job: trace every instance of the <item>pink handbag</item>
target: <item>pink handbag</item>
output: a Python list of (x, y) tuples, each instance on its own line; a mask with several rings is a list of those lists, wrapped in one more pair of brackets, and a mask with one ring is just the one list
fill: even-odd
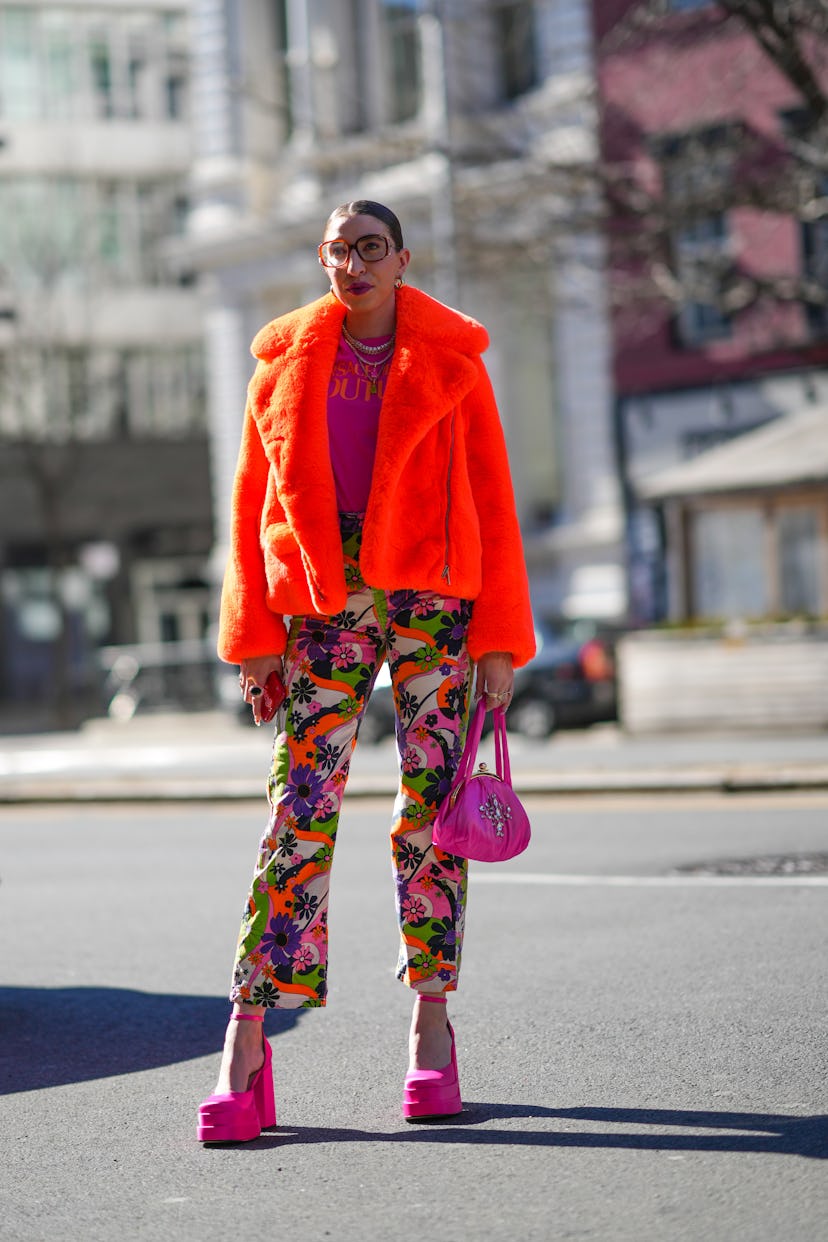
[(501, 707), (493, 712), (496, 773), (489, 771), (483, 762), (473, 771), (486, 713), (482, 698), (472, 718), (456, 777), (448, 794), (439, 809), (433, 828), (433, 842), (442, 851), (464, 858), (485, 862), (505, 861), (523, 852), (528, 847), (531, 831), (527, 813), (512, 788), (505, 725), (505, 713)]

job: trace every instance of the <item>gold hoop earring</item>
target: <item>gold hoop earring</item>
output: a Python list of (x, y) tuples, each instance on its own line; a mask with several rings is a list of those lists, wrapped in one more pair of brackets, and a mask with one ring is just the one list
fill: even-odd
[(399, 275), (394, 282), (395, 289), (399, 289), (403, 286), (404, 282), (403, 278)]

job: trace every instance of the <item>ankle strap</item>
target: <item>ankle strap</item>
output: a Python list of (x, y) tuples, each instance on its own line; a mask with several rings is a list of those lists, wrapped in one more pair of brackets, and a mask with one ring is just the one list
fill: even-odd
[(259, 1014), (242, 1012), (235, 1012), (231, 1014), (231, 1020), (242, 1021), (264, 1022), (264, 1013)]
[(437, 995), (418, 993), (421, 1002), (434, 1003), (436, 1004), (447, 1005), (447, 997), (444, 995)]

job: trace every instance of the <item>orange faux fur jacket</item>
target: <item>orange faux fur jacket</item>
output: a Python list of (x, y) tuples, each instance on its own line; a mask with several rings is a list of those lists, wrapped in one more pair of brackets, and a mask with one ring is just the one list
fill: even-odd
[[(374, 467), (359, 562), (365, 580), (377, 589), (421, 589), (475, 600), (467, 644), (473, 661), (491, 650), (511, 651), (516, 667), (529, 661), (536, 648), (524, 558), (502, 430), (491, 386), (480, 356), (489, 341), (483, 326), (406, 285), (397, 292), (397, 341), (382, 403)], [(222, 595), (218, 651), (227, 663), (285, 651), (285, 615), (334, 615), (346, 606), (346, 591), (333, 473), (330, 463), (327, 427), (327, 394), (345, 310), (331, 294), (267, 324), (250, 348), (259, 361), (250, 384), (233, 496), (231, 546)]]

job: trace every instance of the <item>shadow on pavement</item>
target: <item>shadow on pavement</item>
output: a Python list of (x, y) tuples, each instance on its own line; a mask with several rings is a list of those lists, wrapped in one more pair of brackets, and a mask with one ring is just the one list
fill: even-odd
[[(139, 991), (90, 987), (43, 989), (0, 986), (0, 1096), (143, 1071), (215, 1053), (221, 1049), (230, 1006), (227, 998), (143, 993)], [(265, 1021), (265, 1032), (271, 1037), (293, 1027), (302, 1011), (270, 1011)]]
[[(769, 1154), (828, 1159), (828, 1116), (801, 1116), (778, 1114), (615, 1108), (554, 1109), (534, 1106), (468, 1102), (461, 1117), (401, 1128), (392, 1132), (287, 1126), (248, 1145), (254, 1147), (345, 1142), (418, 1142), (480, 1145), (527, 1146)], [(550, 1120), (595, 1122), (607, 1127), (618, 1125), (639, 1127), (636, 1132), (588, 1131), (581, 1130), (473, 1129), (476, 1124), (507, 1119), (521, 1121)], [(725, 1131), (727, 1133), (683, 1134), (664, 1132), (669, 1127), (696, 1130)], [(647, 1126), (657, 1127), (657, 1132), (647, 1132)]]

